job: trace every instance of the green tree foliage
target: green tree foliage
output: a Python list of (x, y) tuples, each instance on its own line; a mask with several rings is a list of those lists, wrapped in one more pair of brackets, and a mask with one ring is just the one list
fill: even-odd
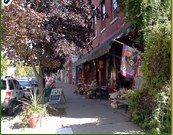
[(141, 9), (142, 0), (117, 0), (119, 5), (120, 5), (120, 6), (124, 11), (125, 18), (127, 22), (129, 22), (133, 25), (140, 29), (141, 28), (142, 20), (143, 20), (141, 12), (142, 12)]
[(171, 0), (137, 0), (139, 1), (131, 0), (122, 0), (124, 1), (119, 0), (118, 2), (123, 9), (124, 7), (124, 11), (127, 21), (130, 21), (139, 31), (139, 36), (143, 36), (142, 37), (145, 49), (142, 55), (143, 56), (142, 65), (142, 69), (146, 82), (143, 86), (139, 91), (135, 91), (133, 95), (129, 98), (130, 110), (132, 114), (132, 120), (137, 123), (141, 125), (143, 128), (148, 129), (153, 133), (171, 133), (171, 118), (170, 95), (170, 87), (171, 65)]
[(143, 55), (143, 60), (142, 64), (143, 72), (145, 76), (147, 81), (152, 87), (157, 89), (158, 91), (162, 87), (165, 82), (166, 81), (170, 79), (171, 69), (170, 64), (171, 66), (171, 58), (170, 60), (171, 53), (171, 45), (170, 32), (170, 28), (165, 25), (159, 25), (159, 27), (152, 30), (152, 33), (150, 33), (146, 41), (146, 46), (145, 51)]
[(20, 65), (17, 65), (16, 68), (15, 72), (15, 76), (24, 77), (32, 77), (36, 75), (34, 73), (32, 67)]
[(10, 61), (3, 57), (1, 53), (1, 76), (6, 75), (7, 75), (7, 69), (10, 63)]
[(128, 95), (129, 105), (129, 110), (131, 113), (133, 122), (138, 124), (143, 128), (150, 131), (152, 133), (170, 133), (171, 131), (171, 110), (170, 99), (171, 89), (170, 85), (171, 83), (170, 81), (166, 81), (164, 85), (162, 87), (159, 92), (158, 92), (150, 86), (146, 84), (139, 90), (135, 90), (129, 97)]

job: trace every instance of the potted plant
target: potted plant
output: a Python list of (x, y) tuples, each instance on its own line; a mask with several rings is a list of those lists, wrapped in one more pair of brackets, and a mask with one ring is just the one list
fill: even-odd
[(22, 103), (22, 107), (23, 111), (20, 117), (22, 126), (23, 127), (27, 126), (28, 123), (31, 128), (35, 128), (38, 122), (39, 124), (40, 122), (40, 127), (41, 125), (41, 121), (43, 116), (45, 116), (46, 112), (46, 107), (47, 105), (42, 103), (42, 101), (41, 101), (43, 96), (41, 95), (43, 94), (38, 95), (37, 96), (36, 91), (32, 91), (29, 97), (30, 98), (24, 98), (21, 100), (20, 100)]

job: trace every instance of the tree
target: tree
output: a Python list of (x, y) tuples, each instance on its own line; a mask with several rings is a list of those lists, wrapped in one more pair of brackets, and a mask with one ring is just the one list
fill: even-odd
[[(16, 68), (15, 72), (15, 76), (26, 77), (26, 76), (29, 77), (33, 77), (34, 75), (34, 73), (32, 67), (20, 65), (17, 65)], [(36, 66), (36, 68), (37, 68), (37, 67)]]
[[(64, 0), (60, 1), (44, 0), (15, 0), (7, 7), (3, 7), (2, 14), (3, 35), (2, 39), (2, 49), (5, 53), (5, 56), (14, 61), (14, 64), (19, 63), (32, 66), (39, 83), (39, 90), (43, 89), (43, 79), (45, 75), (45, 72), (50, 73), (58, 69), (62, 68), (66, 58), (70, 54), (76, 54), (81, 48), (85, 48), (90, 39), (90, 35), (92, 32), (91, 25), (87, 24), (88, 16), (93, 13), (92, 11), (94, 7), (90, 0), (86, 1), (82, 0)], [(37, 73), (36, 66), (40, 67)]]
[(1, 76), (6, 75), (7, 75), (7, 69), (10, 63), (10, 61), (2, 57), (4, 56), (1, 54)]

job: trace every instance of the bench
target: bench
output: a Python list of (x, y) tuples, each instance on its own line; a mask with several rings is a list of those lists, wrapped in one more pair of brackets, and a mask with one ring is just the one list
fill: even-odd
[(120, 105), (124, 105), (126, 110), (127, 113), (128, 105), (128, 101), (127, 100), (123, 100), (122, 98), (122, 100), (118, 99), (116, 101), (117, 105), (117, 109), (118, 109)]

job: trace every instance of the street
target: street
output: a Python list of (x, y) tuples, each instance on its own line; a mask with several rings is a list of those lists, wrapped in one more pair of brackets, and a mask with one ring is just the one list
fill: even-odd
[(13, 117), (6, 116), (5, 114), (2, 114), (1, 127), (1, 133), (5, 134), (9, 133), (16, 134), (30, 133), (41, 134), (77, 134), (107, 134), (105, 133), (114, 134), (118, 134), (131, 133), (135, 134), (146, 133), (139, 127), (131, 122), (129, 115), (124, 109), (120, 109), (116, 110), (111, 108), (109, 101), (105, 100), (93, 99), (87, 99), (82, 95), (77, 95), (73, 93), (76, 88), (76, 86), (68, 84), (61, 82), (57, 82), (55, 87), (62, 87), (66, 98), (67, 102), (62, 99), (61, 103), (56, 104), (53, 105), (56, 110), (49, 109), (48, 112), (50, 113), (49, 117), (42, 120), (42, 126), (34, 129), (26, 128), (22, 130), (18, 124), (20, 111), (17, 111), (15, 116)]

